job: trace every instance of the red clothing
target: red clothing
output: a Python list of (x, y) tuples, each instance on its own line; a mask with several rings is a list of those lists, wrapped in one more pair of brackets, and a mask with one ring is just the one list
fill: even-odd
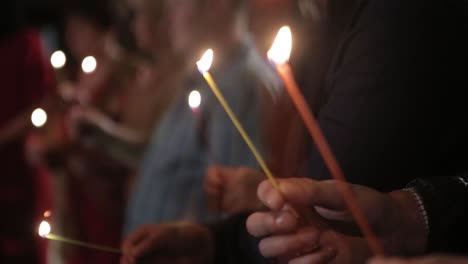
[[(15, 139), (0, 145), (0, 159), (1, 163), (0, 184), (0, 210), (2, 214), (0, 221), (0, 263), (38, 263), (36, 241), (37, 225), (34, 215), (37, 188), (34, 184), (34, 174), (27, 164), (24, 153), (24, 136), (20, 135)], [(43, 57), (41, 44), (38, 32), (31, 30), (20, 32), (0, 41), (0, 84), (1, 88), (0, 105), (0, 131), (6, 127), (8, 123), (26, 111), (39, 105), (47, 87), (51, 86), (53, 78), (49, 67)]]

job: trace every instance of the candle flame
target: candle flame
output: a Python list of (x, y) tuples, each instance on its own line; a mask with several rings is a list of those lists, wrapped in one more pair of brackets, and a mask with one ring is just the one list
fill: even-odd
[(199, 91), (195, 90), (189, 94), (188, 101), (189, 106), (193, 109), (198, 108), (201, 104), (201, 95)]
[(45, 125), (47, 121), (47, 114), (43, 109), (39, 108), (35, 109), (37, 110), (34, 110), (31, 116), (31, 121), (34, 126), (39, 128)]
[(91, 56), (88, 56), (84, 58), (82, 62), (82, 68), (83, 72), (87, 74), (92, 73), (96, 70), (97, 66), (97, 61), (95, 57)]
[(40, 237), (45, 237), (50, 234), (51, 230), (51, 228), (50, 224), (46, 221), (42, 221), (39, 227), (38, 233)]
[(214, 54), (212, 49), (208, 49), (197, 63), (198, 70), (203, 74), (204, 73), (209, 71), (211, 67), (213, 60)]
[(64, 67), (67, 61), (67, 58), (64, 52), (60, 50), (56, 51), (52, 54), (50, 59), (52, 66), (56, 69), (60, 69)]
[(47, 218), (51, 217), (52, 214), (50, 210), (48, 210), (44, 212), (43, 216)]
[(268, 58), (276, 64), (283, 64), (289, 61), (290, 56), (292, 48), (292, 34), (290, 28), (287, 26), (283, 26), (279, 31), (273, 44), (267, 54)]

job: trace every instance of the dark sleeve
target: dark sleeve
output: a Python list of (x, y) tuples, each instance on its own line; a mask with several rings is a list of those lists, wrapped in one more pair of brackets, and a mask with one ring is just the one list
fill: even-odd
[(430, 230), (429, 233), (428, 250), (431, 252), (439, 252), (457, 254), (464, 254), (468, 253), (468, 245), (466, 241), (468, 234), (468, 228), (466, 224), (468, 220), (468, 185), (466, 181), (468, 174), (463, 177), (443, 177), (427, 179), (419, 179), (410, 183), (409, 187), (413, 188), (420, 194), (428, 214), (429, 226)]
[(248, 234), (245, 224), (248, 214), (244, 214), (233, 217), (211, 226), (211, 228), (214, 232), (215, 236), (215, 248), (216, 252), (215, 257), (215, 264), (235, 264), (239, 263), (250, 264), (250, 263), (254, 264), (271, 263), (260, 255), (258, 248), (258, 240)]
[[(460, 112), (448, 110), (453, 106), (447, 94), (452, 93), (451, 100), (456, 99), (454, 89), (460, 85), (450, 85), (451, 79), (441, 68), (438, 55), (442, 50), (434, 44), (439, 38), (430, 37), (432, 1), (380, 0), (370, 0), (361, 2), (342, 42), (336, 52), (327, 79), (325, 102), (318, 113), (318, 119), (321, 127), (348, 179), (353, 183), (369, 186), (384, 191), (402, 187), (417, 175), (435, 176), (436, 167), (443, 167), (442, 159), (444, 151), (441, 141), (448, 137), (443, 134), (448, 131), (445, 121), (447, 117), (454, 117)], [(309, 165), (312, 178), (329, 179), (330, 175), (317, 150), (313, 148)], [(444, 77), (446, 80), (444, 85), (439, 85)]]

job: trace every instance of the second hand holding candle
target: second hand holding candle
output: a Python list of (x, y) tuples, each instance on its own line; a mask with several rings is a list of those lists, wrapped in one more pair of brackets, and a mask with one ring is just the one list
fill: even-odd
[(282, 79), (285, 87), (304, 122), (304, 123), (315, 143), (320, 154), (334, 179), (337, 180), (337, 185), (351, 214), (367, 240), (370, 247), (374, 254), (382, 256), (384, 253), (382, 246), (368, 223), (363, 211), (359, 206), (356, 198), (349, 187), (346, 183), (346, 179), (343, 172), (326, 139), (316, 119), (310, 110), (306, 101), (294, 79), (291, 69), (288, 63), (292, 47), (292, 34), (289, 27), (283, 26), (279, 31), (274, 43), (268, 53), (268, 57), (276, 66), (278, 73)]
[(95, 250), (107, 252), (117, 254), (122, 254), (122, 250), (115, 248), (85, 242), (77, 240), (67, 238), (50, 233), (51, 232), (51, 228), (50, 224), (46, 221), (44, 221), (40, 224), (38, 232), (40, 236), (49, 240), (61, 242), (72, 245)]
[[(205, 53), (202, 57), (197, 63), (198, 68), (201, 73), (222, 106), (241, 136), (248, 146), (263, 171), (275, 189), (281, 194), (278, 182), (271, 172), (262, 156), (255, 146), (240, 122), (225, 99), (219, 88), (209, 72), (213, 59), (213, 50), (209, 49)], [(300, 217), (299, 216), (298, 212), (292, 208), (289, 208), (291, 213), (296, 217)]]

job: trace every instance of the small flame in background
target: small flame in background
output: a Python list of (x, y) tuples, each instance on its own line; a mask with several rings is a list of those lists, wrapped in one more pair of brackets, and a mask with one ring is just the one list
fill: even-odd
[(190, 107), (190, 108), (194, 109), (199, 108), (201, 104), (201, 100), (202, 100), (200, 92), (196, 90), (192, 91), (191, 91), (188, 98), (188, 103)]
[(44, 237), (45, 237), (50, 234), (51, 230), (51, 228), (50, 224), (46, 221), (42, 221), (40, 225), (39, 226), (38, 232), (39, 236)]
[(97, 62), (94, 56), (88, 56), (84, 58), (81, 65), (82, 67), (83, 72), (89, 74), (89, 73), (93, 73), (96, 70), (97, 66)]
[(292, 36), (291, 29), (287, 26), (283, 26), (279, 31), (274, 42), (271, 47), (267, 54), (268, 58), (276, 64), (283, 64), (288, 62), (289, 60), (292, 48)]
[(44, 212), (43, 216), (46, 218), (52, 217), (51, 216), (52, 214), (50, 210), (48, 210)]
[(197, 64), (198, 69), (202, 74), (208, 72), (210, 69), (213, 61), (214, 55), (214, 53), (212, 49), (208, 49), (201, 58), (196, 64)]
[(39, 108), (35, 109), (37, 110), (34, 110), (31, 116), (31, 121), (34, 126), (39, 128), (45, 125), (47, 121), (47, 114), (43, 109)]
[(56, 69), (60, 69), (64, 67), (67, 61), (67, 60), (66, 56), (64, 52), (60, 50), (56, 50), (51, 56), (50, 61), (52, 66)]

